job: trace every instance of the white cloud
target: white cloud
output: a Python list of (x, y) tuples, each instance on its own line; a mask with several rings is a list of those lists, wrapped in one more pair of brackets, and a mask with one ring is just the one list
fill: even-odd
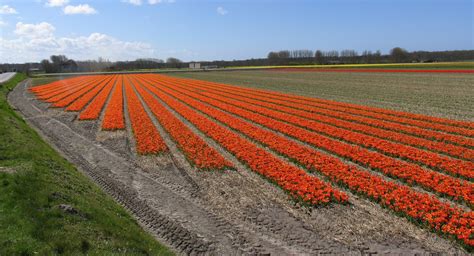
[(140, 0), (123, 0), (123, 2), (138, 6), (141, 5), (142, 5), (142, 1)]
[(153, 47), (147, 43), (139, 42), (123, 41), (112, 36), (100, 33), (93, 33), (87, 36), (63, 37), (59, 37), (54, 34), (55, 29), (53, 25), (43, 22), (36, 24), (28, 24), (17, 22), (15, 32), (16, 38), (10, 39), (0, 38), (0, 56), (2, 56), (2, 62), (37, 62), (54, 54), (63, 54), (70, 58), (78, 60), (95, 59), (102, 57), (112, 60), (133, 60), (139, 58), (150, 58), (155, 57), (155, 51)]
[(51, 7), (60, 7), (65, 5), (69, 3), (69, 0), (47, 0), (46, 5), (46, 6)]
[(148, 0), (148, 2), (151, 6), (152, 5), (163, 3), (173, 3), (176, 1), (174, 0)]
[(64, 8), (64, 14), (68, 15), (81, 14), (85, 14), (87, 15), (92, 14), (96, 14), (97, 12), (95, 9), (87, 4), (82, 4), (75, 6), (69, 5)]
[(8, 5), (2, 5), (4, 6), (0, 6), (0, 14), (17, 14), (17, 11), (13, 8)]
[(37, 24), (26, 24), (22, 22), (18, 22), (16, 25), (16, 29), (15, 29), (14, 33), (20, 37), (27, 38), (47, 38), (52, 37), (55, 30), (55, 27), (50, 24), (46, 22), (42, 22)]
[[(149, 5), (154, 5), (162, 3), (173, 3), (176, 1), (174, 0), (149, 0), (147, 1)], [(122, 0), (122, 2), (130, 4), (137, 6), (139, 6), (143, 4), (143, 1), (141, 0)]]
[(220, 15), (224, 15), (228, 14), (228, 11), (222, 7), (220, 6), (219, 6), (216, 11), (218, 11), (216, 12)]
[(3, 27), (8, 25), (5, 21), (1, 20), (0, 21), (0, 27)]

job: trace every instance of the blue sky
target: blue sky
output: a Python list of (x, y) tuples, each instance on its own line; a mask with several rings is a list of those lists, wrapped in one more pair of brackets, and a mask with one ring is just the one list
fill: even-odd
[(354, 49), (358, 51), (369, 50), (387, 52), (396, 45), (410, 50), (441, 50), (474, 49), (473, 0), (339, 0), (234, 0), (224, 1), (202, 0), (98, 0), (94, 1), (80, 0), (0, 0), (0, 62), (40, 61), (52, 54), (63, 54), (76, 59), (95, 59), (102, 57), (117, 60), (135, 59), (140, 57), (165, 58), (172, 56), (185, 60), (227, 60), (265, 57), (270, 50), (290, 49), (333, 50)]

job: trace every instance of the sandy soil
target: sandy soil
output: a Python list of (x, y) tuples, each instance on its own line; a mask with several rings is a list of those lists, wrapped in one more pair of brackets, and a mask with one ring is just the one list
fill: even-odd
[[(214, 143), (210, 144), (220, 151), (238, 167), (236, 171), (208, 172), (199, 171), (190, 166), (172, 140), (165, 133), (164, 138), (172, 153), (155, 156), (139, 156), (135, 152), (129, 124), (126, 131), (110, 132), (100, 131), (100, 121), (76, 121), (76, 114), (58, 109), (49, 109), (47, 104), (37, 101), (27, 90), (30, 82), (23, 82), (9, 94), (9, 102), (49, 143), (131, 212), (142, 226), (162, 242), (181, 254), (209, 254), (218, 255), (241, 254), (337, 254), (427, 254), (437, 253), (466, 254), (457, 244), (419, 227), (371, 202), (351, 194), (350, 205), (334, 205), (313, 209), (303, 208), (291, 201), (283, 191), (267, 182), (241, 164), (232, 156)], [(152, 118), (161, 133), (164, 129)], [(209, 141), (203, 134), (197, 133)]]

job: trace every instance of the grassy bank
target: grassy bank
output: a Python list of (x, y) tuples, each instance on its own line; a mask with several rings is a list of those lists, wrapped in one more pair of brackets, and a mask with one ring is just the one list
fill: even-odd
[(51, 255), (56, 254), (121, 255), (168, 255), (172, 254), (168, 249), (161, 245), (150, 235), (146, 233), (126, 211), (77, 170), (54, 150), (10, 108), (6, 99), (7, 93), (19, 82), (27, 77), (19, 73), (10, 81), (0, 86), (0, 255)]

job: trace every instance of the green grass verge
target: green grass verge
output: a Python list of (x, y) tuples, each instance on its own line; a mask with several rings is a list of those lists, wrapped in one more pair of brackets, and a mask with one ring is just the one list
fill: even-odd
[[(61, 79), (61, 77), (57, 76), (53, 76), (55, 77), (40, 77), (34, 78), (32, 79), (33, 85), (34, 86), (45, 84), (51, 83)], [(71, 78), (73, 77), (69, 77), (67, 78)]]
[[(53, 149), (11, 109), (6, 100), (7, 92), (27, 77), (23, 74), (17, 74), (12, 80), (0, 86), (0, 255), (53, 255), (57, 254), (74, 255), (82, 254), (93, 255), (173, 255), (170, 251), (142, 229), (130, 215), (92, 182)], [(61, 204), (71, 205), (77, 210), (77, 214), (67, 213), (57, 207)]]

